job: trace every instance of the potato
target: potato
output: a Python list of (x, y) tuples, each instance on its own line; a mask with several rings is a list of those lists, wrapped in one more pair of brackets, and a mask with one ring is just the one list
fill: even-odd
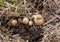
[(18, 22), (19, 24), (22, 23), (22, 19), (20, 18), (18, 18)]
[(11, 23), (12, 26), (16, 26), (17, 24), (17, 20), (12, 20)]
[(29, 26), (32, 26), (33, 25), (33, 21), (29, 21)]
[(44, 20), (42, 16), (38, 14), (36, 14), (31, 17), (34, 18), (34, 24), (37, 26), (42, 25), (44, 22)]
[(24, 17), (22, 22), (24, 23), (22, 24), (28, 24), (29, 23), (29, 19), (26, 17)]

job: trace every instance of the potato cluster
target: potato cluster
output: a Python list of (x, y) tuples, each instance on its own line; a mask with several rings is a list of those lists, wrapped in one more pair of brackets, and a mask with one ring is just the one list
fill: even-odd
[(35, 26), (39, 26), (43, 24), (44, 23), (44, 19), (43, 19), (42, 15), (41, 15), (37, 13), (36, 13), (31, 16), (31, 20), (30, 21), (28, 17), (24, 17), (23, 19), (19, 18), (16, 20), (15, 19), (11, 21), (11, 26), (16, 26), (18, 24), (22, 24), (20, 23), (31, 26), (34, 24)]

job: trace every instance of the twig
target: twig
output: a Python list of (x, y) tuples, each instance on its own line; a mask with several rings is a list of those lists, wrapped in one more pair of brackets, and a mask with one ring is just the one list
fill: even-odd
[(42, 25), (46, 25), (56, 19), (58, 17), (55, 17), (53, 18), (47, 22)]
[(58, 23), (54, 26), (49, 28), (48, 30), (44, 32), (44, 37), (41, 42), (45, 42), (44, 41), (49, 34), (51, 32), (56, 29), (57, 29), (57, 28), (60, 24), (60, 22)]

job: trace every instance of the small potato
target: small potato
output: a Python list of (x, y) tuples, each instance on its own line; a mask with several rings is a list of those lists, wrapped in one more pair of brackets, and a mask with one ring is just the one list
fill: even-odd
[(34, 15), (31, 17), (34, 18), (34, 24), (37, 26), (42, 25), (44, 22), (44, 20), (42, 16), (38, 14)]
[(33, 25), (33, 21), (29, 21), (29, 26), (32, 26)]
[(17, 20), (12, 20), (11, 23), (12, 26), (16, 26), (17, 24)]
[(18, 20), (18, 23), (22, 23), (22, 21), (20, 17)]
[(29, 19), (27, 17), (23, 18), (23, 22), (22, 20), (23, 24), (28, 24), (29, 23)]

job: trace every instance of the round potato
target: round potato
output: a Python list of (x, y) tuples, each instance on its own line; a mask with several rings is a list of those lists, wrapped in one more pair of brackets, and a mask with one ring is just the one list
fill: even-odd
[(11, 23), (12, 26), (16, 26), (17, 24), (17, 20), (12, 20)]
[(27, 17), (23, 18), (23, 22), (22, 20), (23, 24), (28, 24), (29, 23), (29, 19)]
[(44, 22), (44, 20), (42, 16), (38, 14), (34, 15), (31, 17), (34, 18), (34, 24), (37, 26), (42, 25)]

